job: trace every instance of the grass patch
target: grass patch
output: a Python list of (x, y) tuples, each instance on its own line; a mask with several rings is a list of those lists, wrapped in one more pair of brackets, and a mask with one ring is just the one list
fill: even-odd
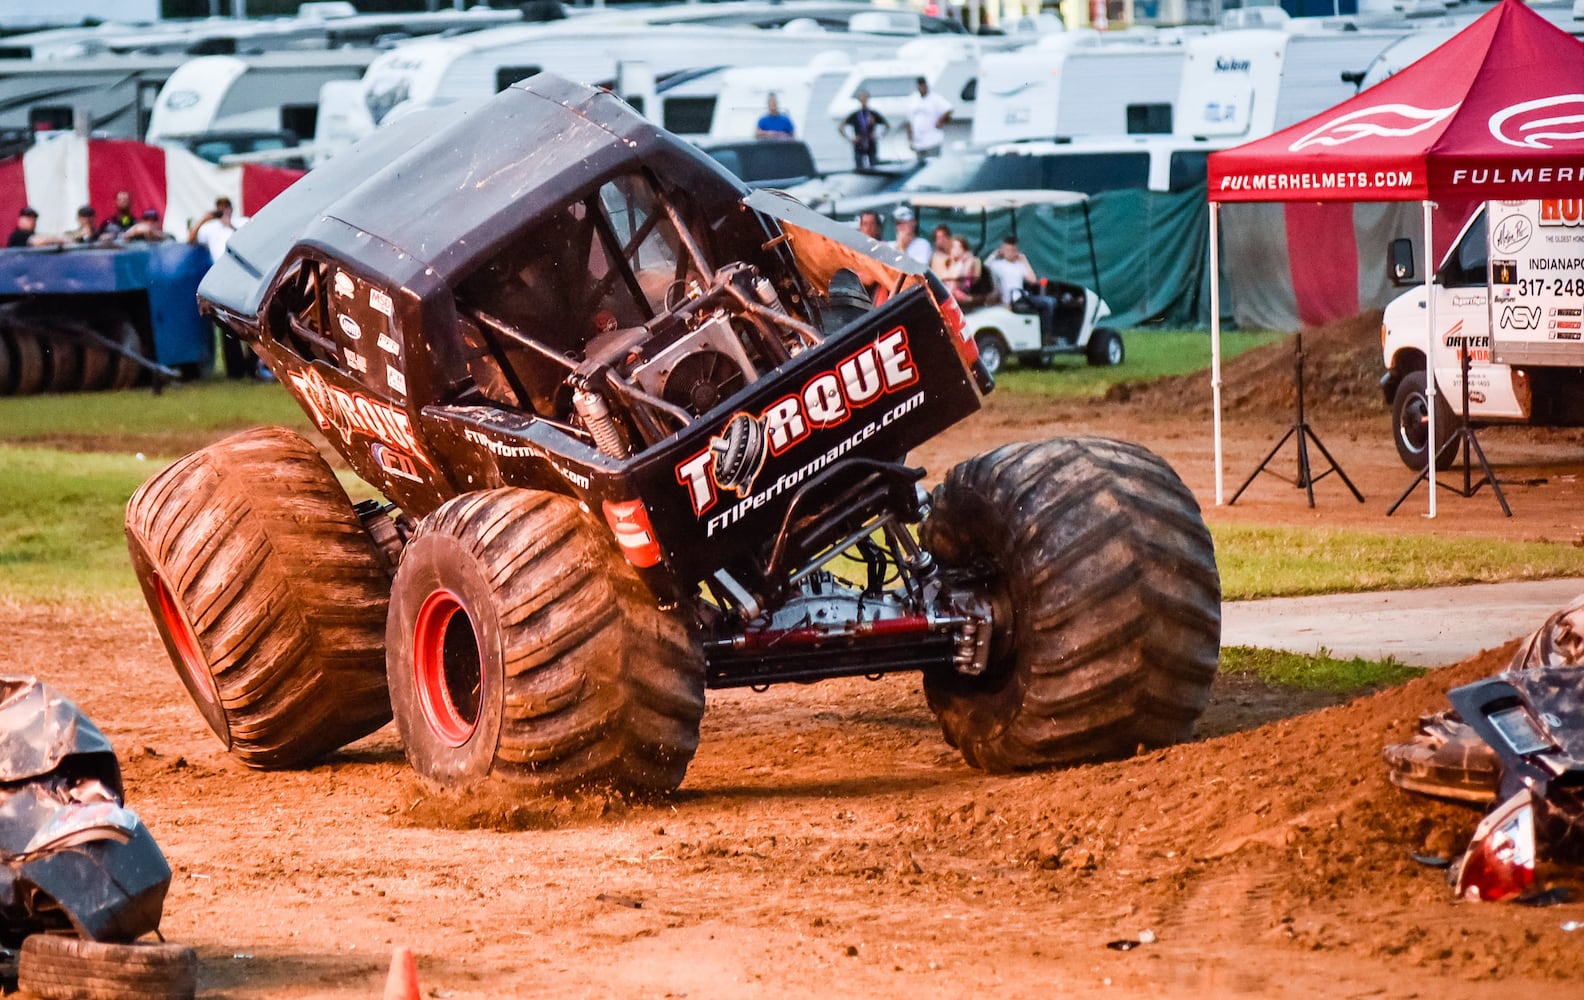
[[(1060, 398), (1089, 398), (1101, 396), (1112, 386), (1119, 383), (1144, 381), (1207, 370), (1210, 364), (1210, 335), (1208, 331), (1144, 330), (1135, 329), (1123, 332), (1126, 355), (1123, 365), (1113, 367), (1090, 367), (1082, 355), (1059, 356), (1049, 369), (1041, 370), (1013, 365), (1003, 369), (997, 376), (998, 389)], [(1224, 331), (1222, 335), (1223, 362), (1244, 352), (1282, 339), (1285, 334), (1253, 331)]]
[(122, 528), (126, 500), (162, 463), (122, 455), (78, 454), (0, 446), (0, 593), (24, 600), (68, 600), (135, 597), (138, 591), (127, 554)]
[[(138, 600), (140, 592), (130, 564), (123, 529), (126, 502), (140, 485), (169, 463), (167, 459), (144, 459), (122, 454), (76, 453), (0, 445), (0, 596), (19, 600), (53, 602)], [(355, 501), (377, 496), (373, 489), (349, 473), (340, 473), (341, 482)]]
[(1357, 657), (1345, 660), (1334, 657), (1323, 646), (1316, 654), (1301, 654), (1279, 650), (1237, 646), (1221, 648), (1220, 671), (1228, 673), (1252, 673), (1268, 685), (1332, 692), (1345, 692), (1396, 685), (1423, 675), (1427, 669), (1403, 664), (1392, 658), (1373, 660)]
[(1225, 600), (1432, 587), (1584, 575), (1584, 552), (1566, 545), (1485, 538), (1450, 538), (1419, 535), (1396, 535), (1353, 530), (1220, 524), (1211, 526)]
[(0, 397), (0, 443), (45, 445), (74, 451), (133, 452), (175, 457), (200, 447), (227, 432), (260, 425), (283, 425), (302, 431), (312, 427), (301, 408), (279, 384), (218, 380), (175, 384), (156, 395), (146, 388), (116, 392)]

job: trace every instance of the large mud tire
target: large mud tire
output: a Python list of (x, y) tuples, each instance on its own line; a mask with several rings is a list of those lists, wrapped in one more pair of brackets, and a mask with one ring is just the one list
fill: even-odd
[(179, 460), (143, 485), (127, 504), (126, 530), (134, 568), (172, 662), (209, 725), (236, 756), (254, 768), (287, 767), (309, 762), (378, 728), (391, 718), (385, 680), (383, 641), (389, 582), (385, 561), (327, 463), (307, 440), (284, 428), (257, 428), (234, 436)]
[(988, 591), (997, 620), (990, 666), (978, 679), (943, 669), (925, 674), (925, 693), (948, 738), (973, 766), (997, 772), (1127, 755), (1140, 746), (1158, 746), (1187, 739), (1206, 704), (1219, 659), (1220, 590), (1212, 543), (1195, 499), (1168, 465), (1140, 446), (1099, 439), (1060, 439), (1042, 443), (1009, 445), (956, 466), (936, 492), (932, 512), (922, 527), (921, 541), (951, 573)]
[(18, 987), (28, 995), (43, 1000), (188, 1000), (196, 995), (197, 956), (193, 948), (163, 943), (112, 944), (65, 936), (34, 934), (24, 940), (19, 958)]
[(44, 386), (47, 376), (47, 369), (43, 349), (36, 337), (25, 328), (12, 327), (0, 334), (8, 341), (13, 362), (12, 392), (17, 395), (29, 395), (39, 392)]
[(702, 650), (681, 616), (658, 609), (655, 599), (611, 544), (607, 530), (566, 497), (533, 491), (501, 489), (455, 497), (423, 520), (405, 550), (393, 587), (387, 639), (389, 682), (394, 713), (409, 759), (422, 778), (441, 789), (460, 789), (491, 779), (510, 783), (531, 793), (551, 795), (591, 785), (638, 793), (666, 792), (679, 786), (696, 749), (705, 700)]
[(14, 387), (15, 363), (9, 338), (0, 330), (0, 396), (10, 395)]

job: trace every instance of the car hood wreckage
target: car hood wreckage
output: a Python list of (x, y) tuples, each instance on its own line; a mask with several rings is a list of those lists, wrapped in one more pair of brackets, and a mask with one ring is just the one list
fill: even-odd
[(354, 471), (388, 500), (352, 504), (326, 463), (302, 437), (280, 429), (251, 430), (181, 459), (146, 483), (127, 505), (127, 533), (135, 568), (172, 660), (208, 724), (236, 755), (256, 767), (292, 766), (317, 758), (395, 718), (409, 758), (422, 777), (443, 788), (502, 778), (533, 794), (598, 783), (637, 793), (675, 789), (696, 747), (705, 689), (917, 670), (946, 735), (974, 765), (999, 771), (1114, 756), (1186, 738), (1205, 704), (1219, 654), (1219, 585), (1211, 542), (1194, 498), (1160, 458), (1127, 443), (1075, 438), (1007, 446), (959, 465), (929, 494), (906, 453), (977, 410), (993, 386), (950, 295), (924, 267), (771, 191), (755, 192), (609, 94), (540, 74), (461, 117), (404, 119), (305, 177), (240, 229), (199, 290), (203, 309), (253, 346)]
[(1506, 669), (1489, 678), (1452, 689), (1447, 696), (1454, 710), (1422, 717), (1419, 732), (1407, 742), (1386, 746), (1384, 753), (1392, 782), (1407, 791), (1488, 808), (1465, 853), (1452, 864), (1451, 874), (1458, 897), (1492, 902), (1526, 897), (1535, 883), (1537, 860), (1544, 855), (1574, 861), (1584, 858), (1584, 599), (1583, 595), (1551, 616), (1521, 644)]
[(32, 678), (0, 676), (0, 947), (16, 949), (26, 935), (48, 931), (71, 931), (94, 941), (131, 941), (158, 928), (172, 871), (145, 825), (125, 806), (121, 773), (108, 739), (70, 701)]

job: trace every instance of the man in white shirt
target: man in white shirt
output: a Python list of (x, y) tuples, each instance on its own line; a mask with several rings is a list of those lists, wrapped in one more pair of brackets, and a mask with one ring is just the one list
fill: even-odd
[(931, 247), (930, 242), (918, 235), (916, 218), (909, 206), (903, 205), (895, 210), (894, 217), (896, 225), (896, 240), (893, 247), (899, 252), (922, 264), (928, 265), (931, 257)]
[(931, 91), (927, 79), (921, 76), (916, 79), (917, 95), (911, 100), (908, 110), (908, 127), (911, 147), (920, 162), (939, 154), (945, 137), (943, 131), (952, 114), (952, 105), (946, 99)]
[(1026, 255), (1021, 251), (1014, 236), (1008, 236), (997, 250), (986, 262), (986, 267), (991, 271), (1003, 305), (1010, 305), (1015, 297), (1023, 293), (1027, 284), (1036, 284), (1038, 280)]
[(189, 234), (189, 242), (203, 245), (208, 248), (214, 261), (218, 261), (224, 254), (228, 240), (242, 220), (233, 218), (233, 207), (229, 198), (222, 196), (216, 199), (215, 209), (205, 215)]

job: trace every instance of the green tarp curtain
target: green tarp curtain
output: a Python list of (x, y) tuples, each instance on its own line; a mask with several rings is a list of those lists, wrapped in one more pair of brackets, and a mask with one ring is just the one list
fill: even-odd
[[(1015, 210), (1018, 240), (1038, 275), (1094, 288), (1098, 263), (1098, 291), (1113, 311), (1108, 326), (1131, 327), (1155, 322), (1174, 328), (1209, 326), (1208, 224), (1205, 187), (1172, 193), (1132, 190), (1101, 192), (1089, 200), (1087, 230), (1084, 206), (1031, 205)], [(946, 223), (955, 233), (966, 236), (981, 256), (989, 255), (1014, 226), (1013, 211), (963, 212), (922, 208), (919, 212), (922, 233), (927, 236), (936, 224)]]

